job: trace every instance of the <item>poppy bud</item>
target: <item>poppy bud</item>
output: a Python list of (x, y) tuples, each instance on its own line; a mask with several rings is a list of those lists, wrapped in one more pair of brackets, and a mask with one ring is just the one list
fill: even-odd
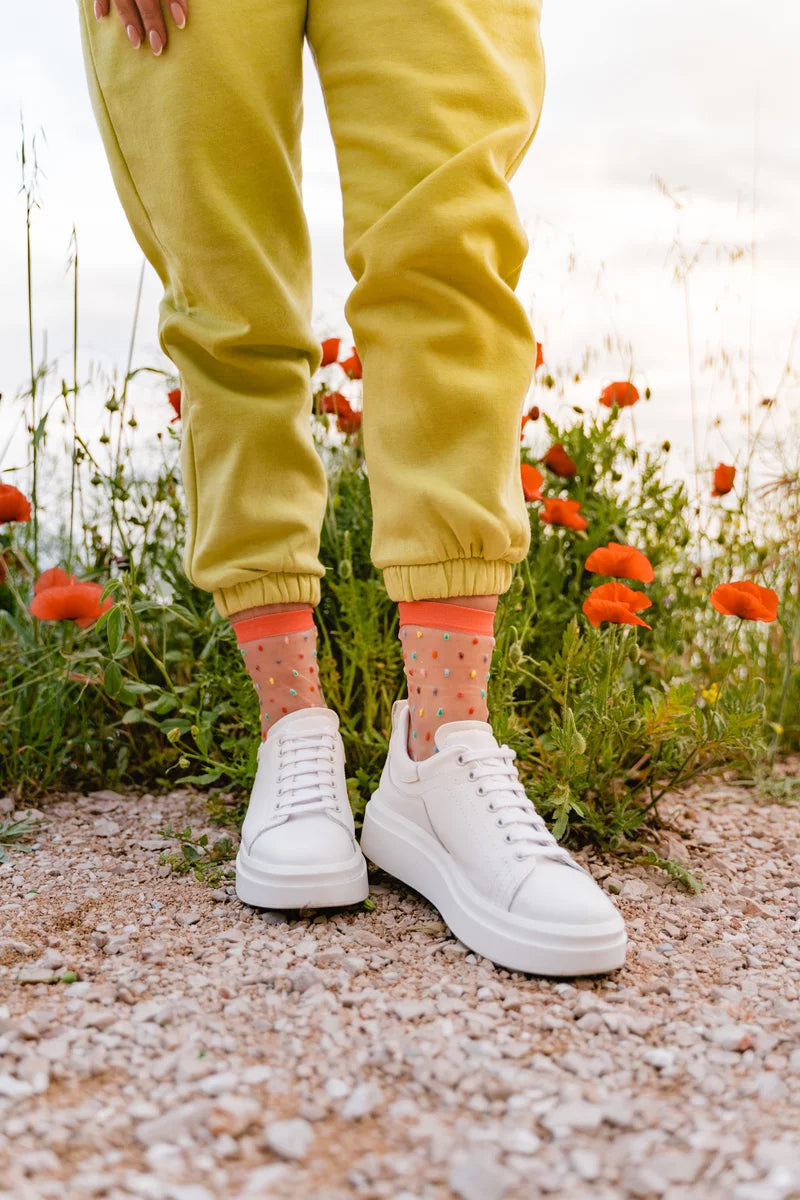
[(524, 659), (524, 652), (520, 643), (515, 641), (509, 648), (507, 654), (508, 662), (513, 666), (520, 666)]

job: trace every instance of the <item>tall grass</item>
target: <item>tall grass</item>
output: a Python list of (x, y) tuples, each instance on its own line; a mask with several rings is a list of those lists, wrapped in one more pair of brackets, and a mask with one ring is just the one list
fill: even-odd
[[(667, 788), (725, 769), (764, 781), (781, 751), (800, 748), (800, 477), (797, 448), (767, 439), (777, 392), (749, 437), (747, 462), (739, 464), (737, 488), (725, 501), (711, 499), (707, 471), (686, 484), (668, 478), (669, 446), (642, 450), (635, 435), (634, 410), (571, 411), (563, 423), (535, 415), (526, 427), (520, 459), (535, 464), (551, 443), (560, 442), (577, 465), (574, 479), (548, 479), (547, 494), (578, 500), (589, 525), (584, 533), (544, 524), (538, 503), (530, 503), (531, 548), (499, 603), (489, 699), (495, 733), (517, 750), (524, 781), (559, 838), (586, 839), (655, 861), (690, 883), (685, 867), (660, 859), (652, 844)], [(80, 282), (78, 240), (73, 230), (69, 256), (73, 285), (72, 382), (54, 390), (52, 364), (35, 361), (31, 222), (37, 182), (23, 143), (30, 378), (13, 403), (28, 432), (28, 460), (3, 469), (2, 482), (26, 483), (33, 509), (30, 522), (0, 525), (0, 552), (5, 570), (0, 592), (0, 786), (22, 801), (102, 786), (158, 789), (189, 781), (208, 791), (211, 808), (235, 824), (253, 779), (259, 727), (258, 703), (227, 622), (218, 616), (209, 596), (191, 585), (180, 568), (186, 521), (179, 472), (180, 423), (172, 420), (165, 393), (180, 382), (156, 367), (134, 365), (141, 278), (125, 369), (107, 385), (103, 428), (92, 437), (80, 427), (81, 401), (87, 387), (78, 370)], [(371, 513), (360, 433), (340, 434), (321, 400), (333, 388), (359, 392), (333, 364), (315, 377), (313, 428), (330, 479), (320, 554), (327, 568), (318, 612), (320, 680), (328, 703), (339, 711), (347, 755), (351, 802), (358, 815), (377, 782), (387, 745), (392, 701), (405, 693), (396, 611), (370, 561)], [(590, 551), (610, 541), (632, 544), (647, 554), (655, 569), (647, 629), (589, 626), (581, 607), (596, 578), (584, 568)], [(102, 585), (114, 606), (85, 630), (70, 620), (41, 622), (28, 609), (37, 577), (53, 565)], [(779, 618), (770, 626), (724, 618), (708, 604), (714, 585), (732, 579), (753, 579), (780, 595)], [(164, 376), (164, 424), (152, 443), (142, 444), (130, 386), (144, 371)], [(59, 507), (41, 501), (41, 478), (57, 474), (47, 432), (61, 411), (70, 432), (69, 492)], [(567, 396), (580, 377), (545, 370), (538, 371), (533, 399), (544, 409), (550, 396)], [(755, 468), (767, 482), (749, 486)]]

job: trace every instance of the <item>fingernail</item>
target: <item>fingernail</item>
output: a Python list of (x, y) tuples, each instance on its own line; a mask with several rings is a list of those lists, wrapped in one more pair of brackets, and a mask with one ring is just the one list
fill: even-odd
[(141, 44), (141, 40), (136, 27), (131, 24), (126, 27), (127, 34), (131, 43), (134, 48), (139, 48)]
[(179, 29), (183, 29), (186, 23), (185, 13), (180, 5), (176, 3), (172, 3), (170, 6), (170, 10), (174, 20)]
[(152, 50), (155, 56), (160, 55), (163, 49), (163, 44), (161, 39), (156, 30), (151, 30), (149, 34), (149, 39)]
[(100, 0), (95, 0), (94, 7), (94, 12), (96, 19), (100, 20), (103, 16), (103, 12), (101, 7)]

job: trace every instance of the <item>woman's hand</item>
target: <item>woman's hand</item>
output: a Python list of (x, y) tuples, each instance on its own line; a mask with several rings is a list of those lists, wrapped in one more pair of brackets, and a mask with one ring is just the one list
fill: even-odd
[[(166, 23), (163, 16), (161, 0), (113, 0), (124, 26), (128, 37), (133, 47), (138, 49), (146, 37), (154, 55), (160, 55), (167, 43)], [(178, 29), (183, 29), (186, 23), (188, 0), (166, 0), (173, 20)], [(96, 18), (100, 20), (109, 14), (111, 0), (94, 0), (94, 11)]]

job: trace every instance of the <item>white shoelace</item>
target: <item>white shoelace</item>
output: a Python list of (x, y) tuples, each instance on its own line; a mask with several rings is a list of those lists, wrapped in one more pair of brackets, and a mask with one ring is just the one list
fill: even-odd
[(488, 804), (489, 811), (508, 815), (498, 817), (497, 826), (506, 829), (505, 838), (507, 842), (521, 844), (515, 855), (521, 859), (535, 856), (553, 859), (574, 867), (580, 867), (564, 847), (557, 842), (525, 791), (514, 763), (517, 752), (504, 743), (496, 754), (464, 749), (457, 760), (462, 764), (475, 763), (469, 775), (471, 780), (481, 780), (477, 794), (485, 796), (493, 792), (497, 794)]
[(276, 812), (290, 816), (298, 813), (321, 812), (333, 812), (337, 811), (335, 780), (336, 773), (335, 758), (335, 735), (327, 732), (279, 735), (278, 770)]

